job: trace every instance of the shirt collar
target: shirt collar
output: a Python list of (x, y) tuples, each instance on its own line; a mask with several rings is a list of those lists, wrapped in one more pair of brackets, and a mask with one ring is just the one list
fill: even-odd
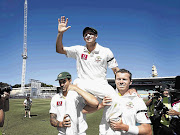
[[(90, 53), (99, 54), (100, 49), (100, 45), (96, 42), (96, 48)], [(84, 48), (84, 52), (89, 52), (85, 44)]]
[(65, 96), (61, 93), (63, 92), (59, 92), (59, 94), (60, 98), (64, 98), (65, 100)]
[[(137, 93), (133, 92), (131, 95), (128, 93), (124, 95), (123, 96), (126, 97), (126, 96), (131, 97), (136, 97), (137, 95)], [(121, 96), (123, 95), (120, 94), (117, 88), (115, 89), (117, 90), (115, 90), (118, 95)]]

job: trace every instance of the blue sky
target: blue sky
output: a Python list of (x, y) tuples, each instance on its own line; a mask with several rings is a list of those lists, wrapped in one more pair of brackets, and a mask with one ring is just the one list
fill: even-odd
[[(71, 73), (73, 77), (73, 81), (77, 77), (75, 60), (68, 58), (64, 55), (56, 53), (55, 49), (56, 43), (58, 19), (63, 15), (69, 18), (69, 22), (68, 25), (72, 27), (67, 31), (64, 34), (63, 42), (64, 46), (81, 45), (85, 44), (82, 37), (82, 31), (86, 26), (95, 27), (99, 32), (97, 42), (101, 45), (111, 49), (119, 65), (119, 68), (125, 68), (131, 71), (133, 75), (133, 78), (150, 77), (153, 64), (157, 67), (159, 77), (172, 76), (180, 75), (180, 0), (113, 0), (109, 1), (101, 0), (93, 0), (89, 1), (83, 0), (68, 0), (64, 1), (60, 0), (35, 0), (28, 0), (28, 28), (27, 32), (28, 36), (27, 41), (27, 51), (28, 55), (26, 73), (26, 83), (29, 83), (29, 79), (36, 79), (47, 84), (58, 85), (58, 84), (55, 80), (58, 74), (63, 71), (67, 71)], [(1, 63), (0, 70), (0, 82), (8, 83), (12, 85), (21, 83), (22, 63), (23, 40), (24, 6), (24, 0), (0, 0), (0, 59)], [(114, 76), (112, 71), (108, 68), (107, 78), (113, 78)]]

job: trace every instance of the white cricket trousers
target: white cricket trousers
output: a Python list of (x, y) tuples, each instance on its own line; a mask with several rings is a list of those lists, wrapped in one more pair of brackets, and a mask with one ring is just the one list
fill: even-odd
[[(111, 106), (106, 106), (104, 109), (103, 115), (102, 119), (104, 119), (108, 122), (113, 115), (119, 116), (122, 114), (116, 114), (120, 112), (115, 110), (118, 110), (118, 99), (119, 97), (112, 86), (108, 84), (109, 83), (105, 80), (101, 81), (85, 80), (83, 80), (78, 78), (72, 83), (78, 85), (78, 87), (92, 94), (101, 99), (102, 99), (106, 96), (108, 96), (112, 98)], [(67, 128), (66, 133), (66, 135), (77, 135), (77, 126), (78, 122), (77, 113), (77, 106), (78, 102), (77, 97), (78, 96), (77, 92), (73, 91), (69, 91), (66, 97), (66, 105), (67, 109), (66, 110), (66, 114), (70, 115), (71, 121), (71, 127)], [(102, 132), (104, 127), (103, 125), (101, 130), (100, 128), (100, 132), (102, 129)]]
[(75, 135), (79, 134), (76, 132), (78, 132), (77, 127), (78, 121), (77, 114), (78, 110), (77, 107), (79, 100), (78, 102), (77, 96), (78, 98), (78, 93), (74, 91), (70, 91), (72, 90), (68, 91), (68, 93), (66, 97), (66, 106), (65, 104), (66, 110), (66, 115), (67, 113), (70, 117), (71, 121), (71, 127), (67, 127), (66, 130), (66, 135)]
[(92, 94), (101, 99), (102, 99), (106, 96), (108, 96), (112, 98), (111, 106), (106, 106), (104, 109), (103, 119), (106, 119), (107, 123), (112, 116), (117, 116), (117, 117), (121, 115), (118, 110), (119, 108), (119, 103), (118, 105), (119, 101), (118, 103), (119, 98), (118, 94), (117, 94), (112, 86), (108, 84), (107, 80), (97, 81), (99, 80), (86, 80), (77, 78), (76, 80), (75, 78), (74, 84), (77, 84), (81, 89), (86, 91)]

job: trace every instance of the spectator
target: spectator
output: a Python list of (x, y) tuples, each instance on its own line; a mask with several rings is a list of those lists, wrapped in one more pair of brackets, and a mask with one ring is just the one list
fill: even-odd
[(31, 117), (30, 113), (32, 104), (32, 98), (31, 100), (29, 96), (26, 96), (28, 97), (24, 100), (23, 104), (25, 107), (25, 116), (23, 117), (27, 117), (27, 112), (29, 116), (30, 119)]

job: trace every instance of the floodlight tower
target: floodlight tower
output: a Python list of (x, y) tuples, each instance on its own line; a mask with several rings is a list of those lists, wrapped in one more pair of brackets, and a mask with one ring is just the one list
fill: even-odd
[(27, 52), (27, 0), (25, 0), (24, 7), (24, 35), (23, 48), (23, 52), (22, 57), (23, 57), (22, 72), (21, 87), (22, 94), (26, 95), (25, 94), (25, 88), (24, 90), (25, 86), (25, 80), (26, 66)]

